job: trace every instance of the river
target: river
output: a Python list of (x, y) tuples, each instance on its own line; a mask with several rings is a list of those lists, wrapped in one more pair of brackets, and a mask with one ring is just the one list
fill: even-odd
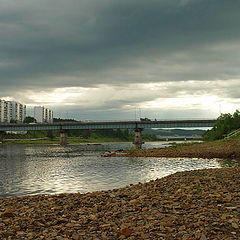
[[(131, 143), (103, 143), (101, 144), (82, 144), (70, 145), (65, 148), (55, 145), (4, 145), (0, 146), (0, 198), (4, 197), (40, 194), (53, 194), (79, 192), (83, 193), (102, 190), (106, 190), (123, 187), (127, 185), (157, 179), (179, 171), (207, 168), (214, 168), (221, 167), (221, 162), (215, 159), (207, 160), (200, 159), (178, 158), (174, 159), (164, 158), (131, 158), (115, 157), (105, 158), (100, 156), (107, 151), (113, 151), (119, 149), (129, 149), (133, 147)], [(144, 148), (157, 147), (165, 147), (167, 143), (161, 142), (154, 142), (144, 144)]]

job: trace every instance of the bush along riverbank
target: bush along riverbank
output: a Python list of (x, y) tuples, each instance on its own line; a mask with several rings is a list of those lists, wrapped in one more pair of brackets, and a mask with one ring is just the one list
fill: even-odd
[(138, 184), (119, 189), (83, 194), (65, 194), (45, 196), (41, 195), (0, 199), (0, 239), (73, 239), (77, 240), (84, 239), (133, 239), (164, 239), (168, 240), (175, 239), (196, 240), (217, 239), (221, 240), (240, 239), (240, 168), (227, 168), (225, 169), (208, 169), (177, 173), (160, 179), (143, 184)]
[[(88, 130), (68, 130), (68, 144), (81, 143), (90, 143), (113, 142), (133, 142), (133, 132), (126, 130), (117, 129), (117, 130), (110, 129), (106, 130), (96, 130), (92, 131)], [(6, 144), (59, 144), (60, 140), (59, 139), (59, 131), (30, 131), (25, 134), (3, 134), (3, 143)], [(147, 134), (143, 134), (143, 141), (156, 141), (158, 140), (155, 135)]]

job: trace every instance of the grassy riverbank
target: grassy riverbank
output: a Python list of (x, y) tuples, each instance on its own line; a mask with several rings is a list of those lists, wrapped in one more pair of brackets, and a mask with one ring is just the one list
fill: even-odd
[[(14, 140), (9, 140), (2, 143), (6, 144), (59, 144), (60, 142), (59, 138), (54, 138), (56, 139), (36, 139), (32, 140), (28, 139)], [(93, 143), (112, 142), (124, 142), (124, 140), (115, 138), (109, 138), (105, 137), (107, 138), (89, 138), (85, 139), (81, 138), (68, 138), (68, 142), (69, 144), (86, 143)]]
[(239, 227), (240, 223), (239, 213), (240, 205), (240, 168), (229, 168), (227, 169), (209, 169), (186, 172), (180, 172), (148, 183), (133, 185), (120, 189), (83, 194), (77, 193), (45, 196), (41, 195), (0, 199), (0, 239), (88, 239), (145, 239), (183, 239), (187, 240), (212, 239), (240, 239)]
[[(83, 138), (75, 137), (71, 137), (67, 139), (69, 144), (86, 143), (94, 143), (113, 142), (133, 142), (133, 140), (129, 139), (116, 138), (112, 137), (97, 137)], [(60, 143), (60, 139), (58, 138), (51, 139), (47, 138), (43, 139), (39, 138), (40, 139), (10, 139), (3, 141), (3, 144), (58, 144)], [(146, 142), (151, 141), (156, 141), (156, 140), (148, 138), (142, 140)]]
[[(113, 142), (133, 142), (133, 133), (126, 129), (125, 130), (117, 129), (118, 130), (110, 129), (95, 130), (93, 131), (87, 130), (68, 130), (68, 141), (70, 144), (75, 143), (90, 143)], [(2, 135), (3, 142), (13, 144), (11, 143), (18, 144), (59, 144), (60, 140), (59, 139), (59, 131), (29, 131), (24, 134), (16, 134), (6, 133)], [(147, 134), (143, 134), (143, 141), (157, 141), (156, 135)]]

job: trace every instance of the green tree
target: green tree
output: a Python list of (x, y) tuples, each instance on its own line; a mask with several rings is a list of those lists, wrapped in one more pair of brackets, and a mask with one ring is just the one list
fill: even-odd
[(82, 130), (82, 133), (81, 134), (84, 139), (88, 139), (90, 136), (91, 135), (90, 130)]
[(233, 115), (229, 114), (231, 113), (226, 114), (222, 114), (218, 117), (216, 122), (212, 129), (207, 131), (204, 133), (203, 138), (205, 140), (216, 140), (224, 138), (225, 136), (226, 135), (235, 130), (240, 128), (240, 113), (237, 109)]
[(17, 120), (13, 119), (12, 120), (11, 118), (10, 123), (17, 123)]
[(53, 131), (49, 130), (48, 130), (46, 135), (47, 135), (48, 138), (52, 140), (54, 139), (54, 136)]
[(30, 116), (29, 116), (25, 117), (25, 118), (23, 122), (26, 123), (36, 123), (37, 122), (35, 118)]

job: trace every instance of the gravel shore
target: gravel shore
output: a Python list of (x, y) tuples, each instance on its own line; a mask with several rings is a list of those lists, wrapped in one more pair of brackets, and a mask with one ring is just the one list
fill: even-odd
[(41, 195), (0, 199), (0, 239), (72, 239), (108, 239), (112, 240), (117, 239), (175, 239), (196, 240), (217, 239), (221, 240), (240, 239), (240, 168), (226, 168), (222, 169), (208, 169), (177, 173), (148, 183), (129, 186), (121, 189), (82, 194)]
[(105, 156), (115, 156), (138, 157), (178, 157), (201, 158), (205, 158), (209, 159), (212, 158), (231, 159), (240, 160), (240, 140), (220, 140), (222, 141), (206, 142), (200, 143), (196, 143), (192, 145), (186, 145), (172, 146), (165, 148), (146, 149), (138, 150), (132, 150), (120, 152), (115, 152)]

